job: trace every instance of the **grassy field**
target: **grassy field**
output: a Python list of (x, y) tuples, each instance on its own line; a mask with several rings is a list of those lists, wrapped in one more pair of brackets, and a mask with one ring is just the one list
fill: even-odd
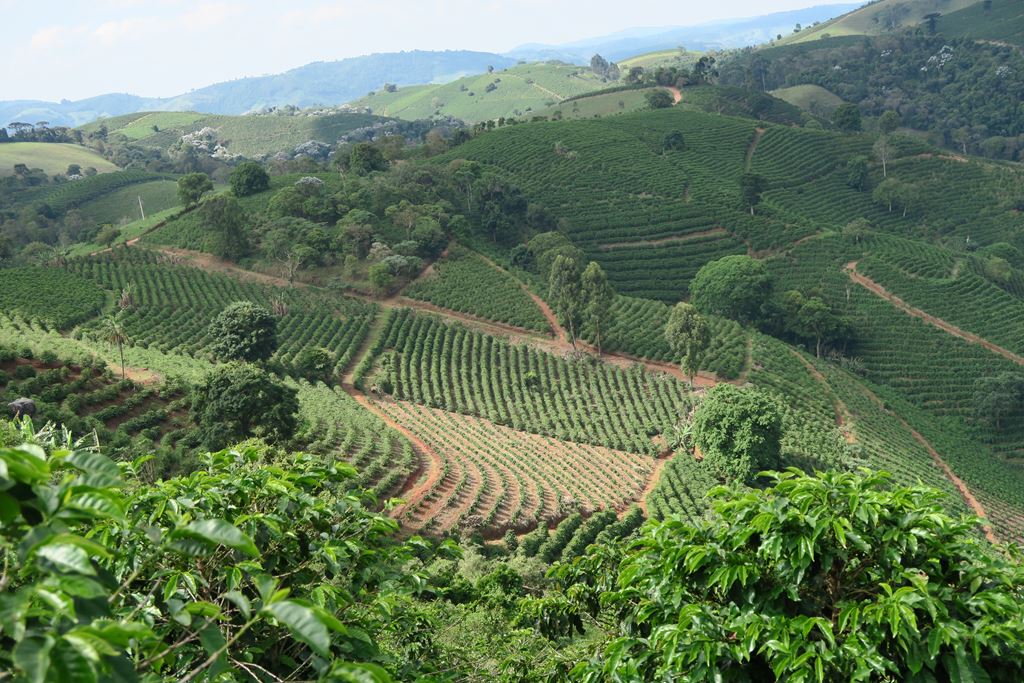
[(374, 114), (412, 120), (431, 118), (437, 116), (452, 116), (470, 122), (482, 121), (504, 117), (519, 117), (555, 105), (565, 98), (608, 87), (610, 83), (604, 81), (587, 68), (559, 63), (533, 63), (509, 68), (505, 70), (465, 77), (447, 84), (414, 86), (390, 92), (381, 91), (353, 102), (352, 106), (368, 108)]
[(158, 180), (125, 187), (108, 193), (79, 207), (84, 219), (97, 224), (104, 224), (108, 223), (116, 225), (127, 224), (141, 219), (139, 205), (140, 196), (147, 216), (179, 206), (176, 180)]
[(939, 11), (947, 15), (975, 4), (978, 0), (946, 0), (940, 4), (932, 0), (878, 0), (854, 11), (812, 27), (808, 27), (798, 33), (786, 36), (776, 45), (782, 45), (806, 42), (823, 38), (853, 35), (877, 35), (900, 29), (913, 27), (921, 23), (926, 15), (932, 12)]
[(320, 115), (301, 113), (292, 116), (276, 115), (250, 115), (238, 116), (201, 114), (193, 112), (147, 112), (103, 119), (82, 127), (83, 132), (93, 132), (105, 123), (109, 136), (121, 137), (139, 144), (166, 150), (181, 139), (182, 135), (209, 127), (215, 129), (217, 137), (230, 152), (250, 157), (291, 150), (299, 144), (312, 140), (333, 144), (344, 134), (380, 120), (378, 117), (352, 113), (335, 113)]
[(688, 67), (697, 62), (703, 53), (676, 49), (670, 49), (643, 54), (618, 62), (619, 68), (628, 70), (633, 67), (640, 67), (646, 69), (654, 69), (658, 67), (666, 67), (677, 66)]
[(13, 167), (21, 162), (31, 168), (39, 168), (51, 175), (65, 173), (69, 164), (79, 164), (83, 169), (91, 167), (102, 173), (117, 171), (118, 167), (93, 151), (74, 144), (60, 143), (17, 142), (0, 144), (0, 176), (13, 174)]
[(557, 104), (534, 111), (530, 115), (553, 117), (560, 116), (565, 119), (582, 119), (607, 116), (637, 111), (647, 108), (646, 95), (660, 88), (647, 88), (638, 90), (630, 90), (592, 95)]
[(820, 86), (811, 84), (804, 84), (795, 86), (777, 89), (770, 92), (771, 95), (802, 109), (816, 113), (823, 112), (830, 112), (843, 103), (842, 99), (828, 90)]

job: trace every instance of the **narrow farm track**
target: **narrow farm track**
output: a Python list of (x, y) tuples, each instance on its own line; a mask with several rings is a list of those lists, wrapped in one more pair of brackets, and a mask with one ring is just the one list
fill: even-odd
[[(571, 344), (568, 334), (559, 322), (557, 317), (548, 304), (525, 284), (520, 281), (520, 287), (531, 299), (543, 314), (551, 329), (555, 331), (556, 339), (546, 341), (557, 353), (566, 353), (581, 349), (597, 354), (596, 346), (578, 338), (575, 349)], [(689, 378), (684, 374), (679, 366), (669, 363), (644, 359), (622, 353), (603, 351), (601, 357), (604, 361), (623, 367), (628, 367), (634, 364), (642, 364), (648, 371), (666, 373), (685, 382)], [(710, 389), (721, 381), (711, 373), (700, 372), (694, 377), (694, 385)], [(485, 256), (479, 255), (483, 260), (495, 269), (505, 272), (500, 266)], [(534, 340), (540, 339), (523, 330), (518, 333), (532, 336)], [(541, 347), (546, 344), (541, 341)]]
[(652, 472), (646, 485), (640, 494), (637, 503), (645, 517), (649, 517), (647, 502), (648, 497), (656, 487), (665, 468), (673, 456), (669, 456), (658, 460)]
[(385, 412), (381, 410), (364, 394), (351, 385), (342, 384), (343, 390), (361, 405), (379, 418), (387, 425), (401, 434), (409, 440), (420, 461), (419, 466), (411, 473), (406, 482), (401, 488), (402, 497), (408, 502), (391, 510), (391, 516), (397, 518), (407, 509), (420, 500), (439, 482), (444, 472), (443, 462), (433, 449), (415, 434), (394, 420)]
[(1024, 365), (1024, 358), (975, 334), (964, 330), (907, 303), (870, 278), (856, 271), (857, 260), (847, 264), (844, 269), (852, 280), (880, 297), (888, 301), (907, 314), (921, 319), (938, 328), (952, 335), (971, 343), (979, 345), (1019, 365)]
[[(861, 386), (861, 391), (884, 412), (896, 418), (918, 443), (924, 447), (931, 457), (936, 466), (941, 470), (958, 491), (965, 502), (975, 515), (986, 521), (988, 516), (984, 507), (978, 500), (964, 481), (958, 477), (928, 440), (902, 417), (894, 413), (884, 406), (884, 402), (867, 387)], [(983, 527), (987, 539), (996, 545), (1000, 542), (990, 525), (986, 523)]]
[(788, 349), (805, 367), (811, 375), (827, 394), (833, 406), (836, 424), (843, 434), (848, 443), (853, 443), (857, 440), (849, 428), (852, 418), (847, 406), (831, 389), (826, 379), (817, 368), (800, 353), (794, 349)]
[(676, 87), (668, 87), (669, 92), (672, 94), (673, 100), (673, 106), (679, 104), (682, 100), (682, 94), (680, 89)]
[(766, 130), (767, 129), (759, 127), (755, 129), (754, 136), (747, 150), (745, 160), (745, 164), (744, 168), (746, 172), (750, 170), (754, 154), (758, 145)]

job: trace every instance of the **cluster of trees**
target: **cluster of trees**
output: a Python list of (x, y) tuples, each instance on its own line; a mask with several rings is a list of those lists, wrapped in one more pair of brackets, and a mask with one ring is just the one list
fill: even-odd
[(379, 144), (363, 143), (352, 146), (347, 160), (334, 160), (334, 167), (343, 173), (340, 180), (322, 173), (309, 175), (275, 190), (262, 211), (248, 213), (236, 197), (267, 190), (271, 177), (255, 161), (241, 164), (230, 174), (231, 193), (208, 197), (213, 182), (202, 173), (189, 174), (179, 179), (179, 196), (187, 206), (196, 206), (199, 218), (207, 230), (206, 247), (219, 257), (235, 260), (253, 257), (278, 265), (291, 283), (303, 269), (320, 266), (342, 265), (345, 278), (364, 279), (377, 291), (386, 292), (412, 278), (421, 270), (424, 261), (438, 257), (451, 237), (477, 236), (502, 245), (522, 240), (531, 233), (556, 228), (554, 217), (540, 206), (528, 203), (519, 189), (475, 162), (457, 160), (445, 166), (393, 166)]
[(1019, 159), (1024, 148), (1024, 114), (1018, 106), (1024, 96), (1024, 58), (1015, 47), (911, 33), (889, 35), (834, 38), (769, 49), (741, 51), (721, 66), (721, 83), (766, 90), (807, 83), (823, 86), (849, 103), (833, 114), (833, 124), (843, 130), (859, 130), (861, 113), (880, 118), (887, 111), (898, 111), (906, 127), (931, 132), (933, 141), (959, 150), (1002, 159)]
[(619, 66), (613, 62), (610, 62), (599, 54), (595, 54), (590, 61), (590, 67), (593, 72), (604, 79), (612, 81), (616, 81), (620, 78), (621, 74)]
[(708, 263), (699, 270), (690, 285), (690, 303), (701, 313), (717, 315), (748, 324), (754, 324), (769, 333), (802, 342), (811, 342), (819, 358), (827, 345), (848, 341), (851, 333), (850, 321), (838, 310), (817, 293), (792, 290), (776, 294), (774, 284), (774, 279), (762, 261), (743, 255), (733, 255)]
[(647, 70), (639, 66), (631, 67), (623, 77), (627, 84), (644, 87), (655, 86), (662, 86), (682, 88), (688, 85), (698, 85), (714, 83), (718, 76), (718, 66), (717, 58), (712, 55), (704, 55), (690, 68), (678, 65), (668, 66), (659, 66), (652, 70)]
[(255, 436), (273, 443), (286, 443), (294, 435), (298, 425), (296, 415), (298, 411), (297, 391), (267, 371), (266, 366), (277, 348), (277, 318), (269, 311), (248, 301), (240, 301), (229, 305), (211, 322), (209, 334), (213, 341), (209, 349), (212, 356), (222, 363), (204, 377), (193, 389), (191, 414), (203, 446), (216, 450)]
[(46, 121), (41, 121), (34, 124), (22, 122), (11, 122), (5, 127), (0, 126), (0, 143), (12, 142), (82, 143), (83, 139), (81, 131), (61, 126), (52, 126)]
[(602, 352), (602, 330), (610, 326), (612, 313), (611, 308), (615, 295), (614, 290), (608, 282), (607, 277), (600, 265), (592, 261), (584, 268), (581, 261), (570, 255), (559, 254), (554, 257), (549, 270), (548, 283), (549, 299), (560, 321), (568, 330), (572, 346), (576, 348), (577, 337), (584, 324), (594, 331), (598, 353)]

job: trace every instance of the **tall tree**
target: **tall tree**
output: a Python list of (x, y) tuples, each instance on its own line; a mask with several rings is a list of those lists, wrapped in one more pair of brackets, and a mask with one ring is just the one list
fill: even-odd
[(860, 110), (856, 103), (846, 103), (836, 108), (833, 114), (833, 124), (840, 130), (846, 132), (853, 132), (860, 131), (862, 127)]
[(704, 463), (714, 472), (728, 481), (749, 482), (761, 471), (780, 468), (783, 408), (773, 396), (753, 388), (740, 388), (730, 384), (719, 384), (711, 389), (695, 412), (693, 419), (693, 436), (704, 457)]
[(817, 359), (821, 357), (823, 343), (837, 338), (845, 332), (847, 327), (843, 319), (822, 299), (816, 296), (805, 297), (800, 291), (790, 290), (783, 295), (786, 328), (797, 337), (814, 340)]
[(591, 261), (581, 274), (581, 285), (584, 302), (584, 316), (594, 330), (598, 354), (602, 356), (602, 348), (603, 330), (609, 325), (615, 295), (615, 291), (608, 282), (607, 275), (598, 263)]
[(298, 401), (296, 388), (289, 387), (261, 368), (249, 364), (233, 362), (213, 369), (193, 390), (191, 414), (197, 424), (205, 447), (215, 450), (254, 436), (277, 442), (285, 441), (294, 434), (297, 424)]
[(262, 165), (253, 161), (245, 161), (233, 170), (229, 179), (232, 192), (236, 197), (250, 196), (269, 189), (270, 183), (269, 175)]
[(584, 311), (580, 264), (576, 259), (560, 255), (555, 258), (550, 270), (549, 281), (549, 298), (562, 324), (568, 328), (572, 345), (576, 348), (577, 330), (581, 322)]
[(767, 182), (764, 177), (753, 173), (745, 173), (740, 176), (739, 183), (739, 189), (744, 201), (749, 207), (750, 214), (754, 216), (755, 210), (755, 206), (760, 202), (762, 193), (767, 189)]
[(177, 194), (180, 201), (187, 207), (191, 207), (198, 203), (204, 194), (213, 190), (213, 183), (207, 174), (199, 172), (185, 174), (179, 178), (177, 182)]
[(245, 230), (246, 214), (236, 198), (232, 196), (223, 195), (212, 197), (200, 205), (200, 215), (202, 220), (210, 230), (210, 249), (213, 254), (224, 259), (237, 260), (247, 253), (249, 245)]
[(130, 339), (121, 319), (120, 315), (112, 315), (104, 318), (102, 329), (103, 335), (107, 342), (117, 347), (119, 355), (122, 377), (124, 380), (126, 376), (126, 369), (123, 348), (125, 344), (129, 343)]
[(664, 332), (667, 341), (671, 349), (681, 358), (680, 362), (683, 372), (688, 376), (691, 389), (694, 385), (694, 379), (699, 369), (700, 363), (710, 343), (711, 337), (710, 328), (705, 318), (701, 316), (694, 306), (681, 301), (673, 308)]

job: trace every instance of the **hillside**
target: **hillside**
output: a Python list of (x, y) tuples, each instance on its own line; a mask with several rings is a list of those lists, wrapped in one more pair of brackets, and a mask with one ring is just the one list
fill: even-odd
[(994, 2), (987, 6), (983, 1), (956, 11), (948, 12), (937, 19), (936, 28), (939, 33), (950, 38), (964, 38), (999, 44), (1010, 44), (1024, 47), (1024, 9), (1012, 2)]
[(463, 78), (444, 84), (399, 88), (393, 92), (378, 92), (351, 102), (349, 106), (375, 114), (412, 120), (442, 117), (452, 117), (471, 122), (523, 116), (557, 103), (569, 97), (608, 87), (608, 83), (586, 68), (568, 64), (551, 62), (519, 65), (496, 71)]
[(797, 33), (784, 32), (779, 45), (798, 44), (831, 37), (862, 35), (880, 35), (897, 32), (902, 29), (915, 27), (922, 23), (928, 14), (938, 12), (949, 15), (958, 11), (979, 3), (974, 0), (944, 0), (940, 2), (933, 0), (877, 0), (828, 21), (824, 21), (816, 26), (810, 26)]
[(146, 147), (152, 147), (167, 151), (186, 135), (193, 135), (196, 144), (208, 147), (220, 145), (229, 153), (248, 157), (271, 156), (279, 152), (292, 152), (297, 146), (312, 140), (333, 146), (344, 134), (385, 121), (379, 117), (345, 112), (311, 110), (276, 114), (235, 116), (166, 111), (136, 113), (96, 121), (80, 128), (85, 133), (94, 133), (102, 126), (106, 126), (109, 135)]
[(758, 16), (728, 19), (689, 26), (644, 26), (626, 29), (612, 34), (556, 45), (529, 44), (518, 47), (508, 53), (512, 57), (531, 60), (560, 59), (585, 63), (596, 52), (613, 61), (622, 61), (647, 53), (678, 50), (680, 46), (699, 51), (740, 48), (748, 47), (769, 41), (779, 34), (788, 34), (797, 23), (806, 26), (825, 21), (860, 6), (854, 2), (811, 6), (800, 9), (770, 13)]
[(0, 144), (0, 175), (14, 175), (14, 165), (24, 164), (30, 168), (39, 168), (49, 175), (66, 173), (69, 165), (76, 164), (83, 168), (95, 168), (100, 174), (118, 170), (116, 166), (92, 150), (77, 145), (60, 143), (15, 142)]

